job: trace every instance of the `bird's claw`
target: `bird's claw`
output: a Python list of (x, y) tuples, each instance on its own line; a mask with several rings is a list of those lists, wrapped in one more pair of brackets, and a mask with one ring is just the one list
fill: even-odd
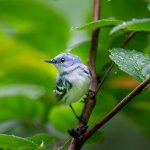
[(78, 140), (87, 130), (88, 126), (86, 125), (87, 126), (82, 126), (75, 129), (68, 130), (68, 132), (73, 138)]

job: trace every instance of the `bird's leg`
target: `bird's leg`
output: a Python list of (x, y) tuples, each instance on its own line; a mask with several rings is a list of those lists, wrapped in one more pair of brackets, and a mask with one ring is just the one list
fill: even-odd
[(83, 97), (82, 98), (80, 102), (85, 103), (87, 96), (87, 95)]
[(69, 104), (70, 107), (77, 119), (81, 118), (76, 114), (76, 113), (71, 104)]
[(79, 102), (85, 103), (86, 97), (82, 98), (83, 99)]
[(73, 108), (71, 104), (69, 105), (71, 109), (75, 115), (77, 119), (81, 122), (83, 122), (84, 126), (79, 127), (75, 129), (68, 130), (68, 133), (74, 138), (78, 140), (79, 140), (80, 136), (84, 134), (87, 130), (88, 126), (86, 125), (86, 121), (85, 121), (83, 117), (82, 119), (82, 117), (77, 115)]
[(71, 104), (69, 104), (70, 107), (77, 119), (82, 122), (86, 125), (86, 123), (84, 119), (85, 118), (81, 118), (83, 117), (77, 115)]
[(84, 134), (87, 130), (88, 126), (87, 127), (86, 123), (82, 117), (77, 115), (73, 108), (71, 104), (69, 105), (71, 109), (75, 115), (78, 120), (83, 122), (85, 125), (86, 126), (82, 126), (75, 129), (68, 130), (68, 133), (74, 138), (78, 140), (79, 140), (80, 136)]
[(71, 136), (77, 140), (79, 140), (82, 135), (87, 131), (88, 126), (80, 126), (82, 127), (78, 127), (75, 129), (68, 130), (68, 132)]

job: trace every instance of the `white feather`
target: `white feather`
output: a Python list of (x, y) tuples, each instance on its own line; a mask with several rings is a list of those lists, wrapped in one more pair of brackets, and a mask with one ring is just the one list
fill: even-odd
[(71, 84), (72, 82), (72, 88), (67, 92), (63, 98), (63, 102), (64, 101), (68, 104), (70, 104), (78, 100), (84, 95), (88, 92), (89, 87), (90, 83), (90, 75), (88, 75), (88, 74), (84, 72), (84, 70), (88, 70), (88, 69), (85, 65), (81, 64), (80, 65), (81, 68), (78, 68), (72, 71), (65, 75), (65, 79), (66, 77), (67, 79)]

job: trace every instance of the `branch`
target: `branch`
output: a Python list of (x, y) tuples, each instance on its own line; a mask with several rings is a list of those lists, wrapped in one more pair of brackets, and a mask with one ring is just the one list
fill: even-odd
[(112, 61), (111, 61), (110, 65), (107, 69), (105, 74), (103, 78), (98, 86), (96, 93), (96, 95), (104, 83), (109, 74), (113, 67), (115, 63)]
[[(86, 126), (87, 123), (89, 119), (96, 102), (95, 96), (97, 88), (98, 82), (98, 80), (95, 68), (96, 60), (96, 56), (98, 44), (98, 39), (100, 30), (101, 29), (97, 28), (92, 31), (91, 40), (91, 42), (89, 52), (88, 64), (92, 75), (91, 83), (89, 92), (88, 93), (85, 103), (81, 116), (82, 120), (80, 120), (77, 128), (76, 131), (72, 130), (72, 131), (76, 133), (80, 127), (82, 130), (82, 127)], [(100, 19), (100, 0), (93, 0), (94, 4), (93, 9), (93, 20), (95, 21)], [(73, 138), (70, 145), (69, 146), (68, 150), (79, 150), (80, 148), (79, 140), (75, 138)], [(82, 121), (83, 120), (85, 121)]]
[(107, 114), (104, 118), (99, 121), (91, 128), (83, 135), (81, 142), (82, 146), (93, 134), (105, 124), (113, 117), (125, 106), (136, 96), (145, 90), (145, 89), (150, 83), (150, 77), (148, 78), (140, 84), (123, 99)]
[[(96, 131), (107, 122), (121, 109), (134, 97), (140, 93), (149, 83), (146, 82), (148, 81), (145, 81), (142, 83), (137, 87), (127, 96), (115, 107), (113, 108), (111, 112), (107, 114), (104, 118), (97, 123), (96, 122), (95, 126), (90, 129), (81, 137), (80, 142), (80, 143), (78, 142), (79, 147), (83, 147), (82, 146)], [(95, 97), (96, 95), (104, 83), (107, 77), (112, 69), (114, 65), (114, 63), (115, 62), (111, 61), (110, 65), (106, 71), (106, 72), (102, 80), (98, 86), (97, 87), (97, 88), (96, 92)], [(124, 40), (121, 44), (120, 47), (125, 47), (134, 36), (135, 36), (136, 32), (131, 32), (127, 34), (126, 35)], [(148, 82), (150, 82), (149, 80)]]
[[(97, 90), (96, 89), (97, 84), (96, 86), (95, 84), (97, 83), (97, 76), (95, 68), (96, 57), (98, 44), (98, 39), (100, 30), (101, 29), (97, 28), (93, 30), (92, 33), (91, 38), (91, 42), (89, 52), (88, 65), (90, 69), (92, 76), (91, 87), (89, 88), (93, 91)], [(93, 15), (93, 20), (95, 21), (100, 19), (100, 0), (94, 0)], [(96, 83), (95, 81), (96, 79)]]
[[(68, 132), (76, 136), (77, 138), (73, 138), (69, 146), (68, 150), (80, 150), (80, 149), (86, 140), (98, 129), (94, 127), (92, 129), (87, 132), (86, 131), (87, 127), (86, 125), (89, 119), (96, 102), (96, 101), (95, 97), (99, 90), (102, 86), (108, 75), (113, 67), (114, 63), (113, 61), (110, 66), (106, 72), (102, 80), (99, 85), (99, 83), (98, 76), (96, 72), (95, 66), (96, 62), (96, 57), (98, 45), (98, 39), (100, 30), (101, 29), (97, 28), (92, 31), (91, 42), (89, 52), (88, 64), (91, 71), (92, 77), (91, 82), (90, 89), (87, 96), (83, 110), (81, 116), (81, 118), (76, 129), (72, 129), (72, 130)], [(100, 19), (100, 0), (94, 0), (94, 6), (93, 11), (94, 9), (93, 20), (95, 21)], [(133, 34), (129, 34), (125, 39), (120, 47), (124, 47), (132, 38), (135, 34), (135, 33), (130, 32)], [(83, 133), (85, 133), (80, 139), (79, 138)], [(95, 126), (97, 127), (97, 125)], [(94, 129), (95, 131), (93, 131)], [(81, 132), (82, 134), (80, 134)]]
[[(85, 103), (81, 116), (83, 118), (84, 122), (81, 120), (78, 125), (78, 127), (80, 126), (84, 126), (88, 121), (96, 102), (95, 97), (96, 89), (97, 91), (98, 80), (95, 68), (97, 48), (98, 46), (98, 39), (100, 30), (101, 29), (97, 28), (92, 31), (91, 40), (91, 42), (89, 52), (88, 64), (92, 75), (91, 83), (89, 92), (86, 100)], [(93, 20), (95, 21), (100, 19), (100, 0), (94, 0), (94, 6), (93, 11), (94, 9)]]

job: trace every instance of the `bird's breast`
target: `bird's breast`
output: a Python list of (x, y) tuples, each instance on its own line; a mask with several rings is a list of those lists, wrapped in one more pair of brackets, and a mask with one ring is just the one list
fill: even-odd
[(90, 82), (90, 78), (85, 73), (81, 72), (74, 72), (66, 76), (67, 80), (72, 84), (72, 88), (70, 89), (69, 90), (64, 98), (67, 104), (68, 103), (72, 103), (78, 100), (84, 95), (86, 94), (89, 88)]

